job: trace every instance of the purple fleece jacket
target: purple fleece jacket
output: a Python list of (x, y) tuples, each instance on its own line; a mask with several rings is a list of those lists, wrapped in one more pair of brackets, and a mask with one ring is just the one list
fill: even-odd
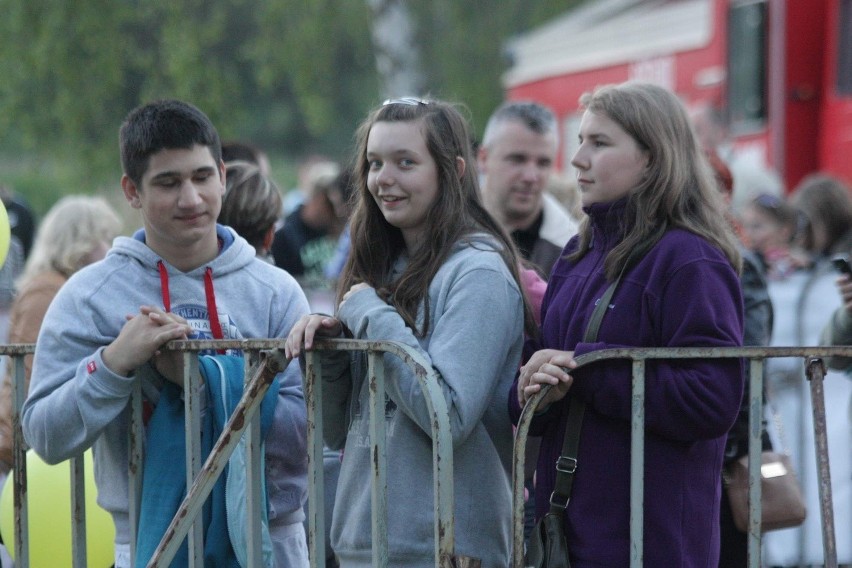
[[(696, 234), (672, 228), (623, 278), (603, 319), (596, 343), (581, 341), (595, 304), (608, 286), (603, 273), (603, 261), (618, 240), (626, 201), (588, 207), (594, 237), (589, 252), (576, 264), (561, 258), (553, 268), (542, 307), (541, 347), (572, 351), (578, 356), (598, 349), (626, 347), (721, 347), (742, 345), (743, 303), (738, 275), (718, 249)], [(738, 412), (745, 372), (740, 360), (693, 360), (649, 361), (646, 370), (646, 398), (644, 566), (716, 568), (718, 564), (720, 480), (725, 437)], [(596, 363), (576, 370), (570, 396), (579, 396), (586, 404), (573, 489), (565, 525), (573, 568), (624, 566), (629, 565), (629, 467), (630, 459), (631, 367), (627, 359)], [(569, 400), (568, 396), (534, 419), (530, 434), (543, 436), (537, 468), (536, 513), (539, 518), (546, 512), (555, 480), (555, 463), (561, 449)], [(510, 414), (515, 422), (520, 415), (515, 387), (509, 397)], [(564, 253), (573, 252), (579, 243), (576, 237), (567, 244)]]

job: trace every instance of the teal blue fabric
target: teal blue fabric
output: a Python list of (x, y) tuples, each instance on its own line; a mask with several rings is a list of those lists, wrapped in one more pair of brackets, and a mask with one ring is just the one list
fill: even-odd
[[(184, 407), (181, 388), (167, 382), (160, 394), (160, 398), (147, 426), (147, 447), (144, 462), (144, 477), (135, 566), (146, 566), (186, 494)], [(230, 484), (232, 494), (242, 484), (242, 496), (245, 490), (244, 448), (242, 441), (232, 456), (239, 455), (236, 462), (232, 457), (203, 508), (201, 517), (204, 529), (204, 566), (214, 568), (238, 568), (245, 563), (245, 536), (235, 539), (231, 531), (237, 526), (245, 527), (245, 499), (229, 499), (227, 495)], [(208, 393), (207, 409), (203, 418), (201, 449), (202, 460), (206, 458), (222, 431), (225, 423), (242, 396), (244, 379), (244, 361), (242, 357), (231, 355), (203, 355), (198, 362)], [(278, 393), (278, 381), (276, 377), (261, 404), (261, 436), (262, 440), (271, 426)], [(184, 541), (170, 566), (179, 567), (188, 566), (188, 546)], [(264, 565), (272, 562), (271, 545), (264, 513)], [(267, 495), (263, 486), (264, 503)]]

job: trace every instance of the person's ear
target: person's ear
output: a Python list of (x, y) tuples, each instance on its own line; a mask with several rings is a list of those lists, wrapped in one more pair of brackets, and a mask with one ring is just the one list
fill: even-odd
[(463, 177), (466, 170), (466, 165), (465, 161), (462, 157), (458, 156), (456, 160), (457, 173), (460, 180)]
[(219, 170), (222, 189), (222, 195), (224, 195), (226, 188), (226, 167), (224, 161), (220, 159), (219, 164)]
[(140, 200), (138, 188), (134, 182), (125, 173), (121, 179), (121, 185), (126, 199), (133, 209), (140, 209), (142, 205)]
[(488, 152), (485, 146), (479, 146), (477, 153), (477, 165), (480, 172), (484, 173), (486, 168), (486, 164), (488, 155)]

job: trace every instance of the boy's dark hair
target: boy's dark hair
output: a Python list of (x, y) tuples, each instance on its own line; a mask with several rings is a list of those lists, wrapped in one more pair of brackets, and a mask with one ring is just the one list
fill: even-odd
[(122, 166), (125, 174), (140, 188), (143, 176), (148, 166), (150, 156), (164, 149), (188, 149), (197, 144), (209, 148), (213, 158), (218, 164), (221, 159), (221, 143), (218, 133), (209, 118), (200, 110), (191, 104), (176, 100), (161, 100), (138, 107), (130, 112), (121, 126), (119, 140)]

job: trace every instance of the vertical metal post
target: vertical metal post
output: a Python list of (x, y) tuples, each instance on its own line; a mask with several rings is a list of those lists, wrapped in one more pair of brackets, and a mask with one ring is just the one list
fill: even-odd
[(370, 430), (373, 478), (372, 488), (372, 524), (373, 562), (374, 568), (386, 568), (388, 564), (387, 519), (387, 481), (386, 477), (387, 463), (385, 419), (385, 394), (383, 353), (369, 352), (368, 357), (368, 375), (370, 399)]
[(749, 378), (749, 437), (748, 460), (749, 482), (748, 502), (749, 506), (748, 549), (748, 568), (760, 568), (761, 558), (761, 521), (762, 509), (761, 504), (762, 480), (761, 471), (763, 407), (763, 359), (750, 359)]
[[(198, 362), (198, 355), (190, 351), (184, 351), (183, 356), (185, 423), (186, 461), (186, 488), (191, 487), (201, 467), (201, 406), (204, 399), (204, 387), (201, 383)], [(203, 523), (201, 518), (196, 518), (188, 535), (188, 555), (190, 568), (203, 568)]]
[(323, 439), (322, 392), (322, 378), (321, 356), (315, 351), (309, 351), (305, 353), (306, 367), (306, 382), (304, 391), (307, 405), (307, 430), (309, 455), (308, 501), (309, 507), (308, 537), (309, 551), (312, 568), (325, 568), (325, 528)]
[(512, 495), (513, 510), (512, 519), (512, 568), (523, 568), (524, 564), (525, 543), (524, 532), (524, 481), (526, 446), (531, 417), (538, 405), (538, 402), (550, 388), (546, 385), (543, 393), (532, 401), (528, 401), (519, 418), (515, 435), (513, 453), (512, 486), (513, 490)]
[(131, 567), (135, 563), (140, 514), (143, 477), (143, 441), (144, 435), (143, 408), (143, 397), (141, 385), (141, 381), (137, 380), (133, 387), (130, 402), (130, 421), (128, 429), (128, 442), (129, 446), (128, 465), (129, 513), (130, 537), (130, 549)]
[(87, 568), (86, 534), (85, 522), (86, 518), (85, 495), (85, 473), (84, 454), (69, 459), (70, 481), (71, 525), (72, 564), (74, 568)]
[(631, 441), (630, 514), (630, 568), (642, 568), (643, 564), (644, 544), (643, 538), (644, 504), (644, 462), (645, 408), (645, 360), (633, 360), (632, 365)]
[(833, 511), (831, 480), (828, 449), (827, 428), (825, 410), (824, 385), (824, 378), (826, 371), (822, 358), (809, 358), (806, 363), (806, 375), (810, 383), (814, 431), (815, 452), (817, 461), (819, 498), (822, 523), (822, 531), (824, 555), (824, 567), (829, 568), (837, 568), (838, 564)]
[(23, 568), (29, 567), (29, 529), (27, 475), (27, 446), (22, 433), (20, 412), (26, 397), (24, 355), (14, 355), (14, 375), (10, 377), (12, 390), (12, 422), (14, 441), (13, 451), (14, 471), (10, 474), (14, 482), (13, 489), (13, 501), (16, 513), (14, 520), (14, 544), (16, 555), (16, 566)]
[[(263, 472), (261, 467), (262, 453), (261, 430), (261, 417), (259, 411), (251, 419), (244, 434), (245, 438), (246, 488), (246, 534), (248, 540), (245, 544), (247, 548), (247, 566), (263, 566), (261, 521), (265, 513), (266, 503), (262, 498), (262, 481)], [(250, 382), (253, 375), (252, 369), (257, 368), (258, 362), (257, 352), (245, 353), (244, 389)]]

